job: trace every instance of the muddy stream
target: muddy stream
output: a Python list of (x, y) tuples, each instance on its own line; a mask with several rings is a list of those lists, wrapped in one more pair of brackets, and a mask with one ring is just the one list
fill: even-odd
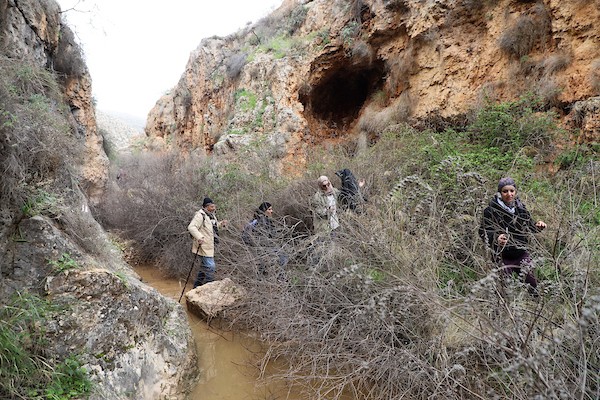
[[(191, 313), (187, 312), (189, 323), (194, 336), (197, 351), (200, 374), (198, 382), (187, 400), (277, 400), (281, 399), (298, 400), (307, 398), (283, 382), (275, 383), (271, 382), (265, 383), (259, 379), (259, 370), (252, 361), (261, 357), (263, 353), (263, 348), (258, 340), (244, 334), (221, 330), (209, 325)], [(155, 288), (162, 294), (177, 301), (181, 294), (183, 282), (162, 277), (156, 268), (149, 266), (139, 266), (134, 268), (144, 282)], [(185, 297), (180, 301), (185, 309)], [(190, 282), (186, 290), (191, 290)]]

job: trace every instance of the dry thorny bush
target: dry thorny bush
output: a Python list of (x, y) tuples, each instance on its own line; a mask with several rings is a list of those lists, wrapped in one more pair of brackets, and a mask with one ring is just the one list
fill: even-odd
[(88, 251), (98, 254), (100, 250), (98, 244), (99, 227), (89, 214), (81, 211), (81, 205), (87, 202), (83, 197), (76, 170), (82, 163), (84, 136), (80, 135), (63, 97), (56, 74), (24, 62), (2, 57), (0, 61), (0, 69), (4, 72), (0, 77), (0, 168), (2, 175), (0, 182), (0, 206), (3, 218), (9, 218), (13, 225), (9, 229), (15, 229), (16, 223), (24, 216), (44, 215), (54, 219), (75, 241)]
[[(593, 291), (593, 268), (598, 256), (593, 241), (583, 244), (574, 239), (563, 245), (570, 258), (561, 261), (563, 274), (557, 279), (543, 281), (541, 298), (532, 297), (520, 281), (505, 282), (487, 261), (485, 253), (478, 245), (463, 251), (470, 257), (476, 276), (464, 293), (440, 285), (441, 265), (452, 260), (454, 233), (447, 224), (431, 222), (440, 220), (439, 212), (431, 210), (424, 227), (411, 232), (399, 225), (393, 226), (384, 214), (371, 209), (364, 215), (344, 214), (343, 233), (331, 241), (314, 241), (302, 248), (291, 246), (290, 263), (282, 270), (272, 257), (269, 274), (261, 276), (251, 258), (243, 257), (228, 265), (227, 272), (249, 289), (246, 304), (231, 312), (234, 323), (258, 332), (270, 346), (262, 362), (263, 368), (272, 360), (286, 360), (287, 368), (280, 371), (279, 377), (306, 384), (311, 398), (348, 395), (352, 398), (535, 398), (567, 398), (573, 392), (580, 398), (595, 398), (597, 394), (599, 348), (596, 340), (600, 296)], [(533, 245), (540, 265), (548, 252), (540, 242)], [(474, 221), (466, 221), (463, 230), (474, 231)]]
[[(600, 295), (597, 291), (598, 228), (577, 211), (586, 199), (596, 199), (598, 181), (583, 171), (557, 175), (552, 199), (535, 199), (525, 189), (520, 194), (535, 215), (551, 223), (549, 229), (532, 242), (532, 252), (540, 272), (540, 297), (532, 297), (519, 279), (505, 279), (494, 267), (476, 233), (482, 210), (493, 193), (486, 178), (467, 172), (455, 172), (453, 186), (433, 185), (424, 178), (431, 172), (402, 152), (401, 146), (388, 141), (379, 152), (376, 145), (366, 157), (333, 156), (331, 164), (321, 164), (311, 176), (325, 172), (333, 178), (334, 166), (351, 168), (365, 183), (370, 198), (359, 213), (342, 212), (342, 229), (333, 239), (311, 236), (308, 200), (316, 188), (310, 179), (279, 183), (191, 157), (184, 164), (175, 155), (140, 157), (123, 165), (120, 178), (109, 192), (102, 215), (106, 225), (122, 229), (135, 239), (144, 253), (173, 275), (184, 279), (191, 265), (190, 241), (186, 229), (203, 196), (210, 195), (220, 208), (221, 216), (230, 220), (230, 228), (222, 231), (216, 256), (218, 276), (229, 276), (248, 290), (245, 302), (225, 315), (234, 327), (259, 333), (268, 348), (258, 364), (267, 379), (284, 379), (304, 388), (309, 398), (427, 399), (502, 398), (598, 398), (600, 351), (598, 340)], [(241, 239), (241, 230), (261, 201), (274, 203), (277, 234), (259, 247), (246, 246)], [(449, 157), (438, 168), (443, 172), (454, 171)]]
[(68, 111), (63, 105), (62, 93), (54, 75), (47, 71), (27, 64), (2, 57), (0, 61), (0, 69), (4, 72), (0, 78), (0, 168), (2, 172), (2, 178), (0, 182), (0, 202), (2, 206), (19, 207), (31, 194), (31, 188), (37, 184), (69, 173), (70, 165), (76, 164), (82, 143), (74, 138), (66, 116)]

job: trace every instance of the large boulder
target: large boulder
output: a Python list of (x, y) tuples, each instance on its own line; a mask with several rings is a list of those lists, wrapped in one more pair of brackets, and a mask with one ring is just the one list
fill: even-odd
[(189, 311), (201, 318), (205, 320), (209, 320), (221, 316), (223, 311), (239, 302), (245, 297), (246, 293), (244, 288), (235, 284), (229, 277), (225, 279), (208, 283), (198, 287), (190, 291), (186, 294), (186, 303)]
[(135, 279), (130, 279), (125, 275), (102, 269), (66, 271), (55, 276), (48, 277), (46, 286), (49, 298), (55, 304), (62, 305), (68, 312), (58, 314), (46, 329), (53, 352), (60, 354), (80, 352), (94, 381), (99, 383), (97, 392), (90, 398), (95, 399), (110, 398), (114, 399), (125, 398), (122, 393), (134, 393), (143, 399), (162, 399), (181, 398), (190, 389), (197, 370), (197, 361), (193, 339), (183, 308), (174, 301), (162, 296), (154, 289)]

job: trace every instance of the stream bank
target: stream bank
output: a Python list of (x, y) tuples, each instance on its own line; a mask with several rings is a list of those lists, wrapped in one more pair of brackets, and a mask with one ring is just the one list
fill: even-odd
[[(186, 400), (194, 400), (198, 399), (207, 400), (277, 399), (298, 400), (307, 398), (283, 382), (264, 382), (259, 378), (260, 370), (256, 367), (264, 351), (262, 343), (256, 339), (242, 333), (222, 330), (208, 324), (187, 310), (182, 297), (182, 303), (187, 313), (189, 324), (193, 333), (197, 351), (200, 375), (198, 381), (193, 390)], [(176, 279), (164, 278), (154, 266), (142, 265), (134, 268), (144, 282), (158, 290), (162, 295), (178, 301), (183, 288), (183, 283)], [(192, 289), (189, 282), (186, 290)]]

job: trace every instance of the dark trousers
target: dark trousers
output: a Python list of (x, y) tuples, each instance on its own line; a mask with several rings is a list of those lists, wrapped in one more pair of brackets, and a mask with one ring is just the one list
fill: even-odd
[(515, 258), (511, 258), (507, 257), (503, 254), (501, 255), (501, 259), (503, 270), (509, 277), (515, 273), (520, 276), (524, 273), (524, 281), (530, 285), (532, 289), (536, 289), (537, 285), (537, 281), (533, 272), (532, 268), (532, 261), (531, 257), (526, 250), (522, 255)]

